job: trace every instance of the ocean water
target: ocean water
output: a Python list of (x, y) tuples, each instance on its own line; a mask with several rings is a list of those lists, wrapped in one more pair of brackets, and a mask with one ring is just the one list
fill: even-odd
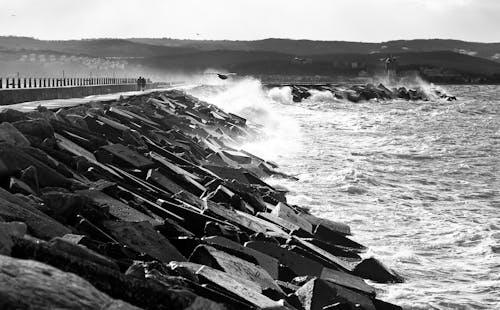
[(374, 256), (403, 276), (407, 282), (400, 284), (383, 284), (369, 283), (376, 287), (380, 298), (400, 305), (407, 309), (500, 309), (500, 86), (444, 86), (445, 91), (459, 98), (451, 102), (436, 99), (428, 102), (411, 102), (401, 101), (352, 103), (334, 99), (330, 94), (317, 92), (310, 98), (300, 103), (293, 103), (289, 88), (264, 89), (259, 81), (247, 79), (221, 86), (194, 88), (190, 93), (235, 113), (239, 113), (264, 129), (265, 135), (240, 147), (279, 163), (281, 171), (296, 176), (298, 180), (271, 178), (268, 182), (286, 187), (290, 191), (287, 197), (290, 203), (309, 207), (313, 214), (349, 224), (354, 234), (353, 239), (369, 247), (369, 252), (364, 256)]

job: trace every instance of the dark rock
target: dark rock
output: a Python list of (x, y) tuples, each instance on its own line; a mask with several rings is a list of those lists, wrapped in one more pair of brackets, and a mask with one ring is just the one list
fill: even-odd
[(321, 275), (323, 269), (322, 265), (310, 259), (293, 252), (287, 250), (277, 245), (270, 243), (259, 241), (250, 241), (246, 243), (245, 242), (245, 246), (261, 252), (266, 254), (279, 260), (281, 264), (285, 265), (293, 271), (297, 275), (308, 275), (317, 276)]
[(45, 213), (62, 223), (69, 224), (75, 224), (77, 220), (77, 215), (82, 215), (92, 221), (100, 221), (110, 218), (107, 214), (107, 210), (101, 210), (97, 207), (93, 206), (90, 199), (82, 195), (55, 191), (47, 191), (42, 194), (45, 205), (39, 208)]
[[(12, 238), (14, 236), (22, 238), (26, 234), (27, 228), (26, 224), (21, 222), (0, 222), (0, 255), (10, 255), (12, 246), (14, 245)], [(1, 295), (1, 289), (0, 292)]]
[(70, 232), (70, 230), (52, 218), (44, 214), (31, 204), (15, 196), (1, 188), (0, 189), (0, 216), (8, 221), (18, 221), (25, 222), (28, 227), (29, 232), (34, 236), (44, 239), (49, 239), (55, 237), (62, 236)]
[(8, 108), (1, 111), (0, 112), (0, 122), (7, 122), (12, 123), (18, 121), (26, 120), (27, 118), (26, 114), (20, 111)]
[(181, 262), (171, 262), (170, 267), (174, 270), (181, 269), (185, 272), (195, 275), (203, 282), (216, 286), (219, 291), (226, 292), (233, 298), (241, 301), (244, 306), (245, 302), (248, 306), (242, 308), (245, 309), (251, 308), (251, 306), (259, 308), (274, 307), (279, 307), (275, 309), (279, 309), (286, 310), (274, 301), (262, 294), (260, 286), (253, 282), (246, 280), (225, 272), (206, 266), (193, 263)]
[[(248, 256), (252, 257), (255, 262), (269, 273), (270, 276), (274, 279), (278, 279), (279, 275), (278, 272), (279, 268), (279, 264), (278, 260), (272, 257), (261, 252), (255, 250), (249, 247), (245, 247), (240, 244), (226, 238), (218, 236), (203, 238), (203, 241), (208, 244), (217, 248), (226, 250), (227, 252), (229, 248), (232, 254), (244, 259), (244, 256)], [(243, 253), (244, 255), (239, 256), (233, 252)], [(246, 260), (251, 261), (247, 259)]]
[(206, 236), (221, 236), (231, 240), (235, 242), (240, 243), (239, 235), (238, 234), (238, 230), (233, 227), (234, 226), (224, 225), (216, 222), (210, 221), (209, 221), (205, 223), (204, 234)]
[(165, 263), (172, 261), (186, 261), (185, 257), (173, 246), (172, 246), (168, 240), (155, 230), (153, 226), (148, 222), (121, 222), (105, 221), (104, 225), (115, 238), (120, 242), (139, 252), (145, 253)]
[(312, 279), (296, 291), (295, 295), (297, 295), (302, 305), (305, 310), (317, 310), (328, 309), (328, 306), (332, 306), (336, 307), (343, 303), (349, 303), (353, 307), (360, 307), (366, 310), (375, 310), (373, 303), (369, 297), (357, 293), (341, 286), (319, 279)]
[(102, 146), (101, 148), (106, 151), (113, 155), (113, 156), (119, 160), (118, 163), (123, 163), (127, 165), (138, 169), (145, 170), (154, 167), (155, 163), (149, 159), (142, 155), (130, 149), (123, 145), (119, 144), (113, 144), (111, 145)]
[(34, 191), (38, 193), (40, 189), (38, 178), (38, 173), (36, 167), (32, 166), (29, 166), (20, 172), (20, 180), (24, 182)]
[(228, 273), (241, 279), (245, 279), (258, 284), (262, 291), (269, 289), (280, 295), (284, 296), (284, 292), (275, 284), (272, 277), (261, 267), (239, 258), (228, 254), (222, 251), (216, 249), (211, 246), (201, 245), (196, 247), (189, 259), (190, 262), (193, 262), (208, 266)]
[(8, 143), (14, 145), (18, 147), (26, 147), (30, 146), (30, 141), (15, 127), (10, 123), (4, 122), (5, 123), (0, 123), (0, 141)]
[(35, 167), (38, 174), (37, 176), (41, 187), (52, 186), (68, 187), (72, 184), (67, 178), (44, 163), (33, 157), (27, 154), (26, 149), (21, 149), (6, 143), (0, 143), (0, 162), (9, 163), (7, 171), (8, 175), (14, 175), (23, 170), (31, 166)]
[(2, 297), (0, 300), (0, 308), (5, 309), (101, 309), (113, 310), (120, 309), (126, 310), (140, 309), (120, 300), (116, 300), (101, 292), (94, 287), (88, 282), (78, 276), (71, 273), (67, 273), (60, 270), (38, 262), (29, 260), (22, 260), (4, 256), (0, 256), (0, 294)]
[(35, 145), (40, 145), (44, 139), (54, 140), (54, 130), (50, 123), (46, 120), (42, 118), (37, 119), (23, 121), (19, 121), (12, 123), (17, 129), (21, 132)]
[(177, 290), (168, 288), (161, 284), (154, 281), (150, 281), (126, 276), (118, 271), (104, 267), (98, 264), (78, 259), (72, 256), (58, 250), (52, 249), (45, 244), (24, 239), (15, 239), (15, 244), (12, 249), (12, 256), (17, 258), (34, 259), (38, 261), (52, 266), (66, 272), (75, 274), (85, 279), (98, 289), (114, 298), (121, 299), (145, 309), (160, 309), (179, 310), (188, 308), (191, 305), (196, 305), (198, 296), (186, 290)]
[(364, 260), (355, 267), (354, 273), (359, 276), (368, 279), (381, 283), (403, 283), (404, 279), (393, 271), (387, 267), (378, 260), (372, 257)]
[(90, 261), (94, 263), (98, 264), (114, 269), (119, 270), (117, 264), (105, 257), (93, 251), (82, 245), (79, 245), (78, 242), (72, 242), (66, 238), (62, 238), (58, 237), (52, 239), (48, 244), (50, 248), (59, 250), (73, 256), (77, 257), (81, 259)]

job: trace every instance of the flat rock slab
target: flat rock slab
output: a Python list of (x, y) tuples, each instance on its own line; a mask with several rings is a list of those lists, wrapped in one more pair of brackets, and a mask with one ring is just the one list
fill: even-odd
[(320, 276), (324, 267), (317, 262), (298, 254), (294, 252), (289, 251), (275, 244), (267, 242), (259, 241), (250, 241), (245, 243), (245, 246), (266, 254), (279, 260), (281, 264), (285, 265), (292, 270), (295, 274), (299, 276), (303, 275)]
[(343, 272), (327, 268), (324, 268), (320, 276), (320, 278), (348, 288), (356, 290), (366, 294), (375, 296), (376, 293), (375, 288), (369, 285), (360, 277)]
[(165, 263), (169, 263), (171, 261), (186, 261), (186, 259), (168, 240), (155, 230), (151, 223), (145, 221), (143, 222), (123, 222), (105, 221), (104, 225), (111, 234), (113, 236), (120, 242), (139, 252), (148, 254), (154, 258)]
[(210, 267), (194, 263), (180, 262), (172, 262), (170, 265), (172, 269), (181, 269), (185, 272), (191, 273), (199, 277), (202, 281), (207, 282), (216, 286), (223, 291), (225, 290), (239, 297), (253, 305), (259, 308), (267, 308), (279, 310), (286, 310), (286, 308), (282, 307), (276, 302), (260, 293), (260, 286), (248, 280), (239, 278), (233, 275)]
[(321, 310), (326, 309), (330, 306), (339, 303), (348, 302), (352, 306), (359, 305), (366, 310), (375, 310), (372, 300), (369, 297), (362, 295), (350, 290), (323, 280), (315, 278), (309, 281), (300, 288), (295, 293), (305, 310)]
[(209, 266), (221, 270), (239, 278), (248, 280), (258, 284), (262, 291), (270, 289), (282, 294), (285, 295), (279, 286), (274, 283), (274, 279), (261, 267), (240, 258), (216, 249), (207, 245), (201, 245), (196, 247), (189, 259), (189, 261)]
[(226, 238), (218, 236), (213, 236), (201, 239), (206, 243), (210, 245), (226, 248), (243, 253), (252, 257), (258, 262), (260, 266), (266, 270), (273, 279), (278, 279), (279, 261), (275, 258), (253, 249), (249, 247), (245, 247), (240, 244)]
[(0, 301), (0, 308), (13, 309), (91, 309), (114, 310), (140, 310), (138, 308), (120, 300), (113, 299), (98, 290), (87, 281), (72, 273), (67, 273), (47, 265), (31, 260), (22, 260), (0, 255), (0, 294), (2, 298)]
[(27, 202), (8, 192), (2, 188), (0, 188), (0, 217), (8, 221), (18, 221), (25, 222), (28, 228), (29, 233), (36, 237), (43, 239), (49, 239), (56, 237), (63, 236), (70, 233), (70, 230), (52, 218), (46, 215)]
[(339, 222), (332, 221), (327, 219), (320, 218), (310, 214), (303, 214), (302, 217), (304, 218), (308, 221), (314, 226), (322, 226), (336, 232), (346, 235), (351, 235), (351, 231), (349, 226), (343, 223)]
[(102, 146), (101, 148), (105, 150), (121, 160), (125, 162), (129, 165), (140, 170), (147, 169), (151, 168), (155, 166), (154, 162), (148, 158), (144, 156), (121, 144), (113, 144), (111, 145)]
[(291, 223), (298, 226), (304, 230), (312, 234), (313, 232), (313, 225), (298, 214), (291, 208), (287, 205), (281, 202), (279, 202), (271, 213), (271, 214)]
[(81, 190), (76, 192), (77, 193), (90, 199), (96, 204), (103, 208), (108, 209), (110, 214), (119, 219), (123, 221), (130, 222), (136, 222), (147, 221), (154, 225), (158, 225), (164, 223), (161, 221), (153, 218), (141, 212), (110, 196), (98, 190)]

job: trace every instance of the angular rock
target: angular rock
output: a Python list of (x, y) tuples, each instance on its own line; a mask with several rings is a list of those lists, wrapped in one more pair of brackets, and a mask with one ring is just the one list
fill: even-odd
[(0, 141), (9, 143), (18, 147), (26, 147), (30, 146), (30, 141), (15, 127), (10, 123), (5, 122), (0, 124)]
[(119, 222), (107, 221), (103, 224), (109, 232), (121, 243), (124, 244), (137, 251), (145, 253), (165, 263), (169, 263), (171, 261), (186, 261), (186, 259), (168, 240), (155, 230), (153, 226), (148, 222)]
[(129, 206), (121, 201), (114, 198), (98, 190), (89, 189), (91, 190), (82, 190), (75, 192), (91, 200), (95, 204), (113, 216), (120, 220), (130, 222), (134, 222), (147, 221), (154, 225), (162, 224), (162, 222), (143, 213)]
[(35, 261), (15, 259), (7, 256), (0, 256), (0, 294), (2, 297), (0, 300), (0, 308), (5, 309), (81, 309), (126, 310), (141, 309), (120, 300), (113, 299), (98, 290), (88, 282), (81, 278), (71, 273), (66, 273), (60, 270), (44, 264)]
[(40, 211), (35, 207), (29, 203), (15, 196), (1, 188), (0, 189), (0, 216), (8, 221), (20, 221), (26, 223), (29, 231), (33, 236), (45, 239), (49, 239), (55, 237), (62, 236), (70, 232), (70, 230), (53, 219)]
[(262, 291), (270, 289), (280, 294), (285, 295), (281, 288), (274, 283), (273, 279), (262, 267), (253, 264), (249, 262), (216, 249), (210, 246), (202, 245), (196, 247), (189, 259), (190, 262), (193, 262), (208, 266), (228, 273), (241, 279), (245, 279), (258, 284)]
[(82, 245), (75, 243), (63, 238), (58, 237), (54, 238), (48, 242), (49, 247), (61, 251), (65, 252), (70, 255), (99, 264), (106, 267), (114, 269), (119, 270), (118, 265), (114, 262), (103, 256), (93, 251)]
[(212, 237), (208, 237), (201, 239), (206, 243), (217, 248), (228, 249), (245, 254), (254, 258), (254, 259), (262, 268), (266, 270), (273, 279), (278, 279), (278, 272), (279, 262), (277, 259), (263, 253), (255, 250), (249, 247), (245, 247), (240, 244), (226, 238), (218, 236), (214, 236)]
[(348, 289), (320, 279), (312, 279), (295, 292), (305, 310), (316, 310), (328, 309), (328, 306), (335, 306), (335, 305), (347, 302), (353, 307), (357, 307), (361, 306), (362, 309), (369, 310), (375, 310), (373, 303), (369, 297), (357, 293)]
[(245, 246), (266, 254), (277, 259), (282, 264), (286, 266), (292, 270), (296, 275), (308, 275), (317, 276), (321, 275), (323, 269), (322, 265), (310, 259), (293, 252), (287, 250), (277, 245), (271, 243), (258, 241), (250, 241), (245, 243)]
[(179, 262), (171, 262), (170, 266), (173, 270), (180, 269), (199, 277), (201, 281), (212, 284), (222, 291), (227, 291), (232, 296), (243, 300), (258, 308), (272, 308), (284, 310), (286, 309), (278, 304), (278, 303), (260, 293), (260, 286), (250, 281), (243, 279), (241, 279), (231, 274), (206, 266), (193, 263)]
[(11, 249), (14, 244), (12, 237), (14, 236), (18, 237), (22, 237), (26, 234), (27, 228), (26, 224), (21, 222), (0, 222), (0, 255), (10, 255)]
[(298, 214), (294, 210), (284, 203), (280, 202), (274, 209), (271, 213), (272, 214), (301, 228), (305, 231), (312, 234), (313, 232), (313, 228), (312, 224), (303, 218)]
[(154, 162), (148, 158), (132, 150), (121, 144), (113, 144), (100, 147), (104, 150), (110, 153), (121, 161), (129, 166), (142, 170), (146, 170), (155, 166)]
[(403, 277), (402, 277), (387, 267), (378, 260), (372, 257), (364, 260), (356, 266), (353, 273), (363, 278), (369, 279), (379, 283), (403, 283), (404, 281)]
[(62, 187), (68, 187), (72, 183), (68, 179), (58, 172), (39, 160), (27, 154), (25, 149), (18, 148), (12, 145), (5, 143), (0, 143), (0, 161), (8, 164), (6, 173), (10, 175), (14, 175), (19, 171), (27, 168), (33, 165), (36, 169), (38, 174), (37, 176), (41, 187), (51, 186)]

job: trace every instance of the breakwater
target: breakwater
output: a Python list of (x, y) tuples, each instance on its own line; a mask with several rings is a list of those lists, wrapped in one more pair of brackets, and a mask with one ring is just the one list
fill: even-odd
[(347, 225), (311, 215), (306, 208), (287, 203), (285, 190), (268, 184), (261, 179), (274, 175), (286, 176), (279, 172), (276, 164), (239, 149), (238, 145), (261, 134), (259, 127), (251, 125), (243, 118), (176, 90), (124, 97), (120, 99), (53, 110), (42, 108), (26, 113), (7, 109), (0, 113), (0, 257), (0, 306), (8, 308), (21, 308), (192, 309), (401, 309), (376, 298), (376, 291), (365, 279), (377, 282), (402, 282), (403, 278), (374, 258), (360, 258), (366, 247), (354, 241)]
[(444, 99), (449, 101), (453, 101), (457, 99), (456, 97), (448, 94), (441, 89), (436, 87), (432, 87), (428, 85), (408, 87), (401, 86), (397, 87), (388, 87), (381, 83), (377, 85), (371, 84), (345, 85), (341, 84), (267, 84), (267, 88), (280, 87), (290, 87), (292, 96), (294, 102), (300, 102), (311, 97), (314, 92), (326, 92), (331, 93), (333, 98), (347, 101), (355, 103), (372, 100), (395, 100), (422, 101), (427, 101), (435, 99)]

